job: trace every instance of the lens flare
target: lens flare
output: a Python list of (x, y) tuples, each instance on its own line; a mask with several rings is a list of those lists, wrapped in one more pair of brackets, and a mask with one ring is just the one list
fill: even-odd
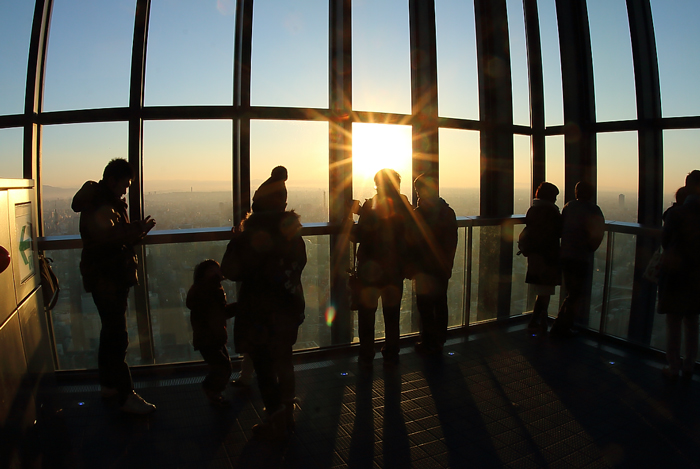
[(325, 313), (325, 317), (326, 323), (328, 327), (332, 326), (333, 323), (336, 315), (336, 311), (334, 307), (332, 306), (331, 306), (326, 309)]

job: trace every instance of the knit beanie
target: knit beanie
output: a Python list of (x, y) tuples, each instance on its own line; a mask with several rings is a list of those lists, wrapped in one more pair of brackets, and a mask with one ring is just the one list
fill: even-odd
[(253, 198), (252, 208), (253, 212), (272, 211), (285, 211), (287, 200), (287, 191), (285, 182), (288, 178), (288, 174), (287, 169), (283, 166), (277, 166), (272, 170), (270, 178), (263, 182), (255, 192)]

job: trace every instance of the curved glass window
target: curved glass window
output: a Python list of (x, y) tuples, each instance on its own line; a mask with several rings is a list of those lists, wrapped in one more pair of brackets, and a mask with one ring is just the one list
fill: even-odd
[(72, 198), (87, 180), (99, 181), (108, 162), (115, 158), (128, 158), (128, 123), (118, 122), (116, 123), (100, 123), (53, 125), (43, 127), (42, 190), (44, 231), (46, 236), (75, 235), (79, 233), (79, 215), (71, 209)]
[(507, 6), (510, 52), (510, 60), (512, 80), (513, 118), (514, 124), (526, 125), (530, 126), (529, 81), (525, 25), (524, 20), (523, 2), (520, 0), (507, 0)]
[(565, 140), (563, 135), (557, 135), (555, 136), (547, 136), (545, 140), (545, 149), (546, 153), (545, 162), (545, 180), (555, 185), (559, 190), (559, 195), (557, 199), (557, 204), (561, 210), (566, 202), (565, 195), (564, 174), (565, 168), (564, 161), (564, 148)]
[(457, 216), (475, 216), (479, 214), (480, 206), (480, 134), (476, 131), (450, 129), (440, 128), (439, 133), (439, 145), (440, 157), (439, 168), (440, 194), (450, 205), (454, 210)]
[(145, 215), (151, 215), (157, 223), (154, 229), (159, 230), (232, 226), (232, 127), (230, 121), (150, 121), (144, 123), (143, 166), (143, 183)]
[(0, 178), (23, 178), (23, 128), (11, 128), (9, 129), (0, 129), (0, 169)]
[(597, 202), (604, 214), (606, 219), (633, 223), (637, 222), (637, 200), (639, 175), (638, 150), (638, 139), (637, 132), (617, 132), (597, 134)]
[(113, 2), (97, 2), (74, 0), (54, 0), (47, 54), (44, 102), (44, 111), (114, 107), (123, 107), (128, 105), (133, 34), (136, 0)]
[(563, 105), (563, 91), (559, 39), (555, 0), (537, 0), (540, 26), (541, 40), (543, 74), (544, 82), (545, 122), (546, 126), (560, 125), (564, 124)]
[(283, 0), (256, 0), (254, 5), (251, 76), (251, 104), (261, 106), (288, 106), (328, 108), (328, 1), (320, 0), (308, 0), (291, 2)]
[(0, 91), (0, 114), (21, 114), (24, 110), (24, 100), (27, 77), (27, 60), (31, 35), (34, 6), (34, 1), (5, 1), (0, 3)]
[(532, 179), (531, 146), (531, 138), (528, 136), (518, 135), (514, 135), (513, 141), (514, 145), (514, 205), (513, 214), (525, 214), (531, 205), (532, 193), (531, 183)]
[(663, 117), (688, 116), (695, 116), (700, 115), (700, 95), (697, 91), (698, 86), (697, 82), (700, 71), (700, 57), (697, 53), (696, 47), (700, 42), (700, 3), (694, 0), (675, 0), (671, 3), (667, 0), (651, 0), (658, 59), (658, 65), (662, 103)]
[(352, 65), (353, 110), (411, 114), (410, 44), (408, 6), (408, 2), (404, 0), (354, 0), (352, 4)]
[(596, 117), (598, 121), (608, 121), (628, 119), (633, 119), (637, 118), (635, 87), (633, 64), (627, 9), (624, 0), (588, 0), (588, 12), (594, 75), (596, 104)]
[(438, 112), (441, 117), (460, 118), (478, 120), (479, 114), (477, 60), (474, 9), (473, 5), (468, 2), (457, 0), (435, 0), (436, 13), (438, 96)]
[(144, 101), (146, 105), (230, 105), (233, 101), (233, 55), (235, 8), (235, 0), (220, 0), (216, 2), (204, 2), (196, 0), (152, 0), (147, 45)]
[(675, 200), (675, 193), (677, 189), (685, 185), (685, 179), (688, 173), (696, 169), (700, 169), (700, 164), (696, 159), (697, 152), (700, 147), (700, 129), (688, 129), (686, 130), (667, 130), (663, 132), (664, 160), (664, 171), (663, 203), (664, 209), (668, 208)]
[(251, 124), (250, 177), (251, 197), (262, 182), (269, 178), (273, 168), (281, 164), (287, 168), (289, 177), (286, 184), (288, 194), (287, 208), (296, 210), (301, 217), (301, 223), (328, 222), (328, 196), (329, 180), (328, 163), (329, 159), (328, 140), (328, 122), (278, 121), (254, 120)]

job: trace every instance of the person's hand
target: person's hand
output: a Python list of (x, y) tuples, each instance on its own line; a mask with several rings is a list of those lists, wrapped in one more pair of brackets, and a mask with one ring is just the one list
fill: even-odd
[(140, 221), (141, 228), (144, 233), (147, 233), (155, 226), (156, 222), (154, 219), (152, 219), (150, 215), (144, 219)]

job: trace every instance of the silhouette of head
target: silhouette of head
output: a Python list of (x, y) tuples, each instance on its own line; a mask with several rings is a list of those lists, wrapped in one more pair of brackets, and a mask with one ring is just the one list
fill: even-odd
[(220, 267), (218, 262), (212, 259), (208, 259), (195, 266), (193, 278), (194, 282), (197, 283), (205, 280), (210, 277), (215, 278), (219, 281), (221, 280)]
[(689, 193), (697, 194), (700, 193), (700, 170), (692, 170), (686, 177), (685, 184), (688, 189)]
[(270, 178), (263, 182), (254, 194), (252, 208), (253, 212), (261, 212), (265, 211), (280, 212), (285, 210), (287, 203), (287, 191), (285, 182), (288, 178), (288, 174), (287, 169), (283, 166), (277, 166), (272, 170)]
[(429, 199), (438, 197), (438, 180), (433, 176), (425, 173), (420, 175), (415, 179), (414, 184), (417, 193), (419, 198), (424, 199)]
[(559, 189), (553, 184), (548, 182), (542, 182), (538, 187), (536, 191), (536, 198), (541, 200), (545, 200), (554, 203), (559, 193)]
[(122, 158), (117, 158), (110, 161), (105, 168), (103, 172), (103, 180), (111, 192), (115, 194), (117, 197), (121, 197), (126, 194), (126, 190), (130, 187), (131, 183), (135, 176), (135, 171), (132, 165), (126, 160)]
[(676, 203), (680, 205), (682, 205), (687, 197), (689, 192), (687, 187), (686, 186), (682, 186), (677, 190), (675, 195)]
[(579, 181), (575, 187), (575, 196), (577, 200), (588, 201), (593, 201), (594, 192), (593, 185), (588, 182), (584, 181)]
[(399, 189), (401, 182), (401, 178), (399, 174), (392, 169), (385, 168), (377, 172), (374, 177), (374, 180), (377, 191), (380, 196), (388, 197), (394, 199), (398, 199), (400, 195)]

